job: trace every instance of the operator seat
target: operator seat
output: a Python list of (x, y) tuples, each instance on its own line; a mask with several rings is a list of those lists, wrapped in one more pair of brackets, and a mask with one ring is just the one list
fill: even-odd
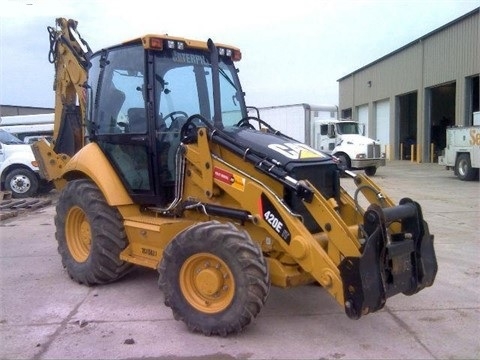
[(128, 132), (131, 133), (145, 133), (147, 129), (146, 115), (146, 111), (145, 108), (130, 108), (127, 112), (128, 117), (129, 121)]
[(100, 116), (99, 129), (99, 133), (107, 133), (116, 132), (118, 116), (121, 109), (125, 101), (126, 97), (124, 93), (113, 86), (112, 86), (110, 90), (106, 92), (101, 101), (99, 111)]

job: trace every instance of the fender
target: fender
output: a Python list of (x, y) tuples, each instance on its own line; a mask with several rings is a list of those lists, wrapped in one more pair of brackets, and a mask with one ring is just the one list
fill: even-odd
[(96, 184), (104, 195), (108, 204), (112, 206), (129, 205), (134, 203), (126, 191), (124, 186), (111, 164), (97, 144), (93, 143), (89, 143), (76, 153), (66, 165), (63, 176), (64, 178), (68, 178), (68, 173), (79, 172), (84, 174)]

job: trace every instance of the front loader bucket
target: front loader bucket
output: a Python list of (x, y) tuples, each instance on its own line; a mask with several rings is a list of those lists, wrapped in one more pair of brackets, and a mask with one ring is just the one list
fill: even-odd
[[(345, 308), (346, 313), (350, 318), (355, 319), (383, 308), (387, 298), (400, 293), (411, 295), (428, 286), (432, 285), (438, 268), (433, 243), (433, 235), (430, 235), (427, 224), (423, 219), (420, 205), (409, 199), (402, 199), (398, 206), (383, 208), (375, 204), (370, 205), (364, 215), (364, 228), (366, 240), (360, 257), (348, 257), (343, 260), (339, 267), (344, 286)], [(395, 222), (401, 224), (401, 232), (391, 233), (388, 226)]]

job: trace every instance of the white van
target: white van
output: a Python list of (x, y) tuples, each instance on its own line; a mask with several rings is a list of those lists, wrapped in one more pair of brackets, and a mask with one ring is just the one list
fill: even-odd
[(0, 190), (11, 191), (13, 198), (23, 198), (35, 196), (37, 193), (42, 181), (39, 175), (39, 169), (30, 145), (26, 144), (16, 137), (5, 130), (0, 129)]

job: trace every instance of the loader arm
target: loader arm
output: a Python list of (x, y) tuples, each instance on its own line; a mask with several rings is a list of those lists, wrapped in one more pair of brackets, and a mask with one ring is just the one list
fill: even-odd
[[(297, 193), (310, 215), (323, 231), (314, 234), (307, 229), (303, 219), (287, 206), (273, 183), (259, 175), (258, 170), (246, 165), (251, 160), (246, 152), (242, 159), (227, 154), (225, 147), (236, 152), (234, 146), (229, 146), (221, 138), (220, 132), (208, 135), (206, 128), (198, 130), (197, 144), (187, 144), (186, 152), (188, 180), (187, 185), (191, 182), (204, 191), (205, 198), (198, 197), (198, 203), (187, 205), (187, 209), (201, 209), (206, 214), (223, 216), (238, 220), (246, 226), (262, 248), (268, 259), (273, 283), (279, 286), (287, 287), (313, 279), (323, 286), (345, 310), (350, 318), (357, 319), (364, 315), (382, 309), (387, 299), (399, 293), (411, 295), (432, 284), (436, 275), (437, 267), (432, 235), (430, 234), (419, 204), (407, 198), (402, 199), (397, 206), (367, 177), (360, 175), (354, 178), (358, 191), (363, 193), (370, 204), (366, 210), (361, 209), (356, 200), (343, 191), (339, 198), (326, 198), (309, 180), (297, 185), (304, 188)], [(299, 265), (296, 272), (291, 271), (293, 262)], [(277, 254), (282, 254), (283, 263), (278, 261)], [(221, 151), (215, 151), (216, 145), (221, 145)], [(211, 206), (214, 202), (223, 206)]]
[(52, 143), (48, 145), (44, 140), (31, 145), (39, 165), (41, 176), (48, 180), (54, 180), (57, 187), (65, 182), (59, 180), (62, 173), (62, 169), (70, 157), (85, 145), (85, 132), (84, 121), (86, 114), (87, 92), (86, 85), (90, 64), (89, 59), (92, 52), (90, 48), (77, 31), (77, 21), (62, 18), (56, 18), (57, 28), (48, 27), (50, 42), (49, 60), (55, 67), (55, 77), (53, 87), (55, 94), (55, 104), (54, 131)]

